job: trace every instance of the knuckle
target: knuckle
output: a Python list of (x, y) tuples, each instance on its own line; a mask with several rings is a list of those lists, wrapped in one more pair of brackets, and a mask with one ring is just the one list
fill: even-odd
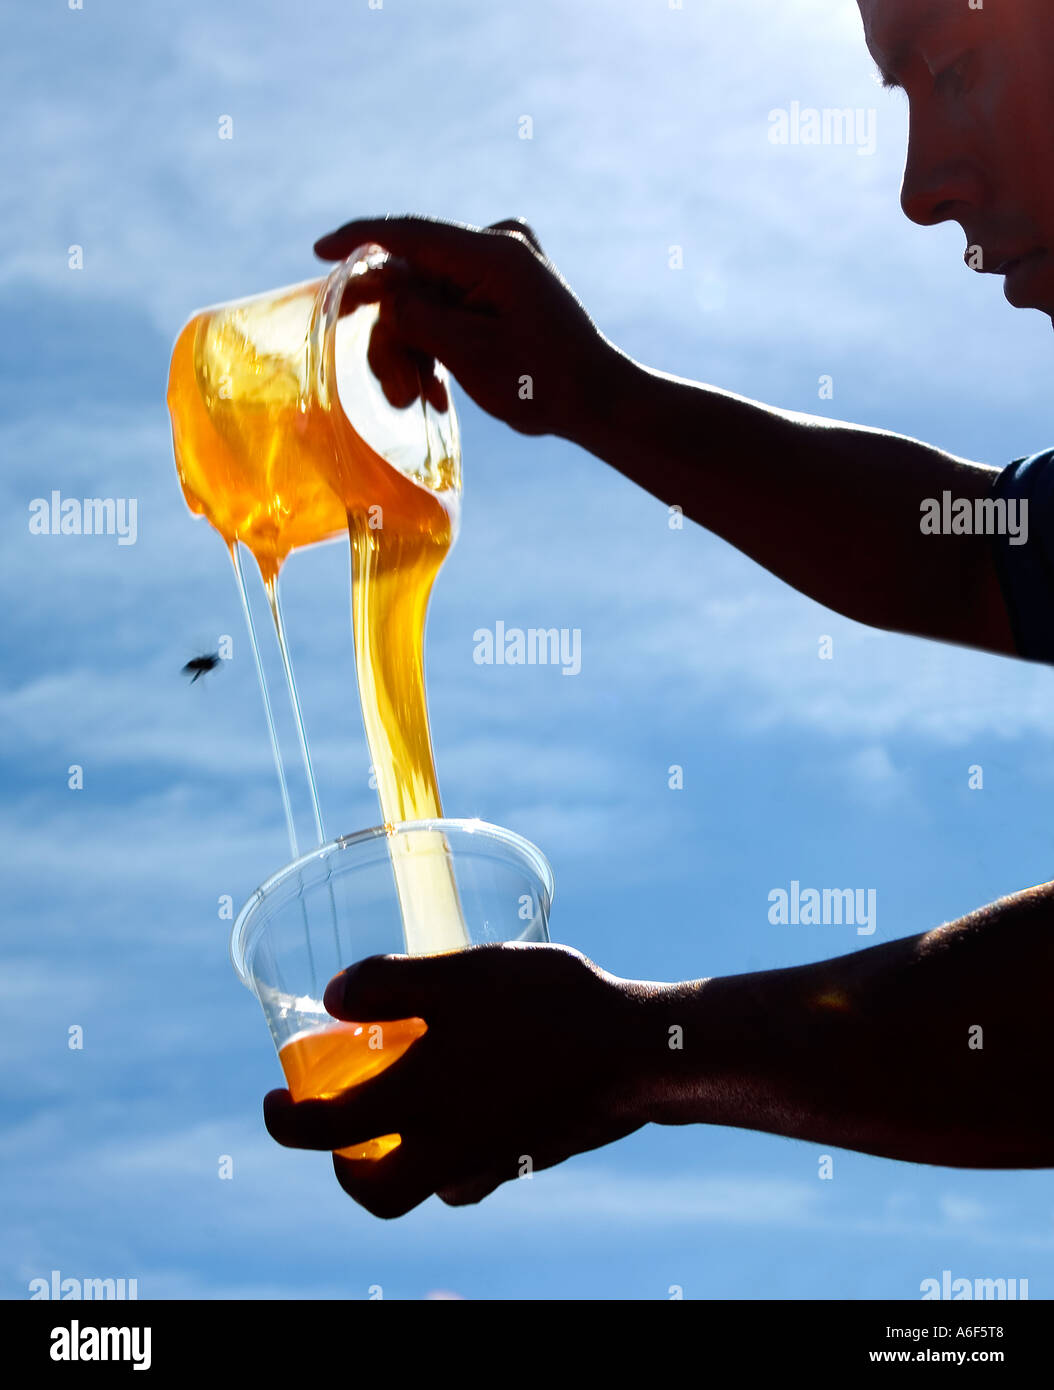
[(504, 233), (507, 239), (518, 240), (534, 250), (541, 252), (539, 239), (536, 233), (524, 217), (509, 217), (493, 224), (487, 229)]
[(540, 253), (541, 249), (540, 240), (533, 228), (523, 219), (518, 219), (520, 224), (520, 232), (534, 248)]
[(470, 1195), (466, 1195), (462, 1189), (448, 1189), (437, 1193), (439, 1197), (447, 1206), (456, 1207), (471, 1204), (476, 1200)]
[(525, 255), (534, 255), (533, 249), (524, 235), (519, 230), (501, 229), (493, 236), (492, 253), (499, 264), (511, 265), (519, 263)]
[(376, 1216), (384, 1220), (394, 1220), (404, 1215), (417, 1204), (415, 1200), (398, 1195), (380, 1198), (368, 1205), (368, 1209)]

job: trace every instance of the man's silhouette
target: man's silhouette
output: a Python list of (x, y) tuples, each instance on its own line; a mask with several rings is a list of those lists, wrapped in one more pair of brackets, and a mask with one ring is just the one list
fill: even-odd
[[(430, 1030), (390, 1069), (335, 1100), (294, 1104), (285, 1090), (265, 1098), (267, 1128), (281, 1144), (330, 1150), (396, 1131), (403, 1144), (378, 1163), (333, 1159), (339, 1183), (377, 1216), (400, 1216), (435, 1192), (451, 1205), (476, 1201), (519, 1173), (523, 1154), (536, 1170), (622, 1137), (646, 1123), (707, 1123), (749, 1128), (921, 1163), (983, 1168), (1054, 1167), (1054, 1042), (1049, 1024), (1054, 958), (1054, 883), (1031, 888), (929, 932), (803, 967), (669, 985), (618, 979), (564, 946), (488, 946), (437, 957), (371, 957), (331, 981), (325, 1004), (335, 1017), (363, 1022), (422, 1015)], [(525, 434), (555, 434), (579, 444), (824, 605), (872, 626), (1032, 659), (1054, 660), (1054, 522), (1050, 517), (1054, 451), (1044, 451), (1000, 471), (894, 434), (779, 410), (640, 366), (604, 338), (545, 256), (531, 228), (514, 219), (481, 229), (417, 218), (355, 220), (316, 243), (317, 254), (335, 261), (368, 242), (386, 247), (392, 259), (356, 282), (354, 302), (380, 302), (370, 360), (393, 404), (408, 405), (422, 389), (442, 409), (444, 392), (430, 372), (437, 357), (481, 407)], [(858, 0), (867, 43), (886, 84), (904, 88), (911, 110), (902, 202), (906, 216), (926, 227), (952, 219), (963, 228), (970, 268), (1003, 276), (1009, 303), (1054, 315), (1054, 13), (1047, 0), (1003, 0), (974, 9), (967, 0)], [(982, 499), (1030, 501), (1027, 545), (986, 533), (930, 534), (920, 528), (920, 501), (948, 494), (969, 508)], [(533, 376), (533, 400), (521, 401), (516, 388), (523, 373)], [(670, 1029), (683, 1029), (683, 1049), (669, 1048)]]

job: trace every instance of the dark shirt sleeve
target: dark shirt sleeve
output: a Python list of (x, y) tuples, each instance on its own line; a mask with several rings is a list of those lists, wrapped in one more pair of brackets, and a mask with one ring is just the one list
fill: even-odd
[(1016, 537), (1006, 533), (992, 535), (996, 567), (1018, 654), (1028, 660), (1054, 664), (1054, 448), (1009, 463), (996, 479), (991, 496), (1018, 503), (1018, 522), (1023, 532)]

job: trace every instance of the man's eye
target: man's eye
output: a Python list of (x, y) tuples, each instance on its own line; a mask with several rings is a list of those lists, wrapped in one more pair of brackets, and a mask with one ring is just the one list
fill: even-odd
[(960, 93), (965, 90), (968, 85), (972, 54), (968, 52), (962, 55), (953, 63), (947, 66), (935, 75), (934, 82), (935, 90), (956, 93)]

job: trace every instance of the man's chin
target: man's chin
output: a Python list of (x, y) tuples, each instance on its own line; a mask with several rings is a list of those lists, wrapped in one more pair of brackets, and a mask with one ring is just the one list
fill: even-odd
[(1008, 303), (1017, 308), (1032, 308), (1054, 316), (1054, 259), (1048, 251), (1023, 261), (1004, 276), (1004, 295)]

